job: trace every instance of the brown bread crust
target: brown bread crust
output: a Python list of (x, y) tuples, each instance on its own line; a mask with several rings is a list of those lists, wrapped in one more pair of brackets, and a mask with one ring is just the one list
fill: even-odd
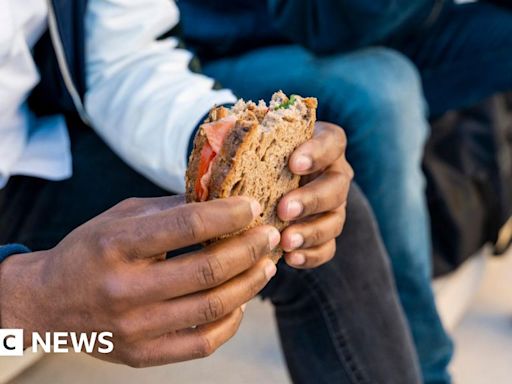
[[(299, 186), (300, 177), (291, 173), (288, 168), (289, 157), (297, 147), (312, 137), (316, 118), (317, 101), (313, 98), (299, 99), (296, 106), (286, 110), (271, 110), (263, 115), (261, 108), (254, 108), (254, 103), (238, 114), (236, 126), (228, 135), (219, 153), (212, 164), (212, 178), (209, 185), (209, 199), (222, 198), (241, 195), (255, 197), (263, 207), (263, 214), (246, 229), (263, 224), (270, 224), (282, 230), (289, 224), (278, 219), (275, 207), (283, 195)], [(202, 147), (207, 140), (201, 129), (196, 137), (187, 175), (187, 201), (197, 201), (194, 187), (197, 174), (200, 155)], [(227, 110), (212, 109), (208, 121), (214, 121), (226, 116)], [(277, 250), (271, 257), (277, 262), (283, 250)], [(284, 94), (278, 92), (273, 98), (289, 100)]]

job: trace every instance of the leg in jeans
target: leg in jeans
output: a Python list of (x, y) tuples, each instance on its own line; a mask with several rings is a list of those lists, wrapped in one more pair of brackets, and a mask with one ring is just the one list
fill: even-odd
[(438, 18), (431, 26), (425, 27), (404, 39), (392, 45), (411, 58), (421, 72), (425, 94), (432, 116), (438, 116), (449, 110), (470, 106), (496, 93), (512, 90), (512, 7), (501, 7), (488, 1), (466, 4), (454, 4), (452, 0), (448, 0)]
[[(419, 370), (416, 364), (414, 351), (408, 334), (402, 332), (406, 326), (405, 319), (395, 316), (400, 310), (387, 257), (368, 203), (357, 187), (353, 186), (349, 195), (348, 218), (343, 234), (337, 239), (337, 253), (332, 261), (316, 269), (306, 270), (296, 270), (283, 263), (279, 266), (278, 277), (264, 289), (263, 296), (274, 302), (282, 346), (294, 383), (381, 383), (406, 384), (419, 382)], [(391, 359), (383, 357), (389, 354), (395, 356)]]
[(337, 123), (345, 128), (348, 138), (347, 156), (355, 171), (356, 180), (369, 200), (377, 219), (385, 245), (390, 256), (400, 298), (413, 334), (425, 381), (429, 383), (449, 381), (447, 367), (452, 354), (452, 345), (443, 328), (436, 310), (431, 284), (431, 258), (429, 226), (424, 191), (424, 180), (420, 166), (424, 142), (429, 132), (419, 76), (410, 61), (397, 52), (385, 49), (370, 49), (348, 54), (325, 57), (316, 57), (298, 46), (278, 46), (264, 48), (236, 57), (205, 63), (204, 71), (243, 98), (267, 99), (275, 89), (282, 89), (286, 92), (319, 97), (319, 118)]
[[(305, 272), (293, 270), (282, 263), (267, 294), (274, 302), (285, 353), (293, 378), (299, 383), (398, 383), (418, 383), (415, 357), (412, 346), (396, 296), (375, 227), (363, 199), (354, 186), (348, 205), (347, 233), (338, 241), (338, 253), (332, 262), (317, 270)], [(5, 189), (0, 190), (0, 243), (22, 242), (35, 249), (52, 247), (69, 231), (124, 198), (157, 196), (167, 194), (133, 171), (111, 152), (91, 130), (74, 129), (72, 142), (74, 173), (73, 179), (61, 182), (50, 182), (27, 177), (16, 177), (11, 179)]]

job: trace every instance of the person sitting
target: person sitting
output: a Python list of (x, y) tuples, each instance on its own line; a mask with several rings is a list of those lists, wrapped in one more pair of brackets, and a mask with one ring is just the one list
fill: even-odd
[[(274, 303), (284, 352), (293, 380), (299, 384), (314, 381), (349, 383), (384, 381), (396, 383), (418, 383), (417, 359), (397, 299), (386, 257), (370, 209), (356, 185), (349, 189), (352, 171), (345, 158), (345, 136), (339, 127), (322, 121), (316, 124), (314, 138), (297, 148), (290, 160), (290, 170), (303, 177), (303, 186), (287, 194), (279, 203), (280, 217), (294, 221), (281, 235), (271, 226), (262, 226), (206, 248), (182, 249), (245, 227), (261, 212), (258, 204), (249, 198), (235, 198), (185, 205), (181, 196), (159, 197), (183, 190), (189, 145), (199, 122), (212, 105), (235, 102), (232, 91), (213, 89), (214, 79), (190, 71), (191, 53), (180, 48), (172, 32), (180, 20), (176, 4), (165, 0), (103, 0), (47, 2), (34, 0), (29, 3), (8, 2), (0, 54), (5, 63), (0, 69), (2, 104), (0, 163), (3, 188), (0, 192), (0, 244), (17, 243), (0, 247), (0, 327), (25, 329), (29, 345), (30, 333), (63, 330), (82, 332), (109, 330), (114, 334), (114, 353), (94, 356), (136, 367), (171, 363), (210, 355), (237, 331), (245, 303), (260, 292)], [(289, 252), (277, 268), (268, 260), (269, 250), (279, 245)], [(350, 217), (340, 237), (346, 216)], [(325, 197), (315, 205), (317, 195)]]

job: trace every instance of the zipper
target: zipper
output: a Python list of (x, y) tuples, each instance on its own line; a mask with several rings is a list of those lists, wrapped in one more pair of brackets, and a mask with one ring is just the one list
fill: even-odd
[(64, 81), (65, 86), (71, 97), (74, 105), (81, 119), (86, 125), (90, 126), (90, 120), (74, 83), (70, 74), (62, 43), (57, 25), (56, 17), (52, 2), (51, 0), (47, 0), (48, 8), (48, 20), (50, 36), (56, 55), (60, 71)]

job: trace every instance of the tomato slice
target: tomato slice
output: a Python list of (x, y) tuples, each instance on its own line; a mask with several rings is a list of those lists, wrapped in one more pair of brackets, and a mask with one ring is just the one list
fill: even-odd
[(226, 137), (236, 124), (236, 116), (228, 116), (224, 118), (210, 123), (208, 123), (203, 125), (203, 129), (207, 137), (208, 142), (216, 153), (219, 153)]
[(218, 152), (220, 151), (224, 141), (229, 132), (236, 124), (236, 116), (228, 116), (220, 120), (204, 124), (202, 128), (206, 136), (207, 140), (201, 151), (197, 177), (195, 187), (196, 197), (198, 201), (206, 201), (208, 197), (208, 186), (211, 176), (211, 165)]
[(200, 158), (198, 169), (198, 172), (196, 180), (195, 187), (196, 196), (202, 200), (204, 199), (200, 198), (204, 195), (203, 191), (203, 187), (201, 181), (202, 177), (207, 173), (211, 162), (212, 162), (216, 155), (211, 146), (207, 141), (203, 146), (201, 153)]

